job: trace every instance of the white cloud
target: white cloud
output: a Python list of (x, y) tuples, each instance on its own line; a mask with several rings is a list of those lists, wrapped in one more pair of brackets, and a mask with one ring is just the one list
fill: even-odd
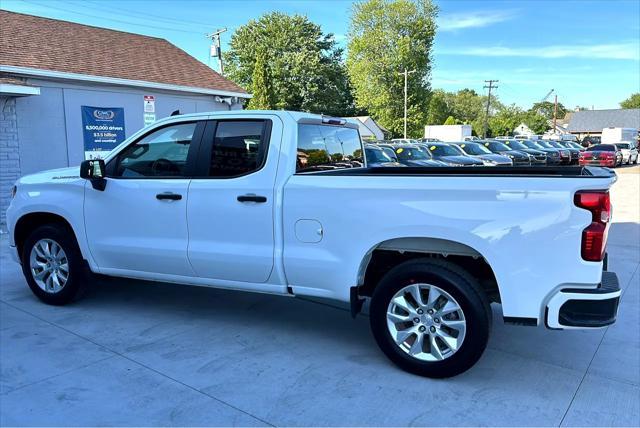
[(456, 49), (448, 49), (438, 50), (436, 54), (451, 55), (459, 55), (493, 57), (524, 57), (547, 58), (567, 58), (612, 59), (635, 60), (640, 59), (640, 45), (635, 41), (622, 43), (583, 45), (554, 45), (543, 47), (524, 47), (516, 48), (499, 46), (487, 47), (468, 47)]
[(509, 20), (516, 16), (516, 11), (478, 11), (476, 12), (470, 12), (446, 14), (438, 18), (438, 29), (441, 31), (454, 31), (463, 29), (484, 27)]

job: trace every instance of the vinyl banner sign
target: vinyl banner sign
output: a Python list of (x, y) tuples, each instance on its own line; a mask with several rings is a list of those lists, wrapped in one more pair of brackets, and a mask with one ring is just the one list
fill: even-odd
[(93, 159), (104, 158), (118, 145), (125, 140), (124, 113), (124, 108), (81, 106), (85, 159)]

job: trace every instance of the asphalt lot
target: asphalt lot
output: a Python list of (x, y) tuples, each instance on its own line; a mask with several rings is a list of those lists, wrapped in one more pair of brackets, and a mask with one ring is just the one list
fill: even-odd
[(306, 300), (184, 286), (117, 280), (100, 281), (82, 301), (62, 308), (43, 305), (30, 293), (18, 266), (9, 257), (6, 235), (1, 238), (0, 298), (0, 425), (465, 425), (488, 425), (639, 426), (640, 418), (640, 166), (618, 169), (619, 179), (613, 190), (614, 222), (609, 239), (610, 269), (617, 272), (624, 289), (616, 325), (597, 331), (550, 331), (540, 328), (502, 325), (499, 307), (494, 307), (494, 328), (487, 352), (473, 369), (453, 379), (431, 380), (407, 374), (394, 367), (376, 347), (364, 315), (353, 321), (344, 309)]

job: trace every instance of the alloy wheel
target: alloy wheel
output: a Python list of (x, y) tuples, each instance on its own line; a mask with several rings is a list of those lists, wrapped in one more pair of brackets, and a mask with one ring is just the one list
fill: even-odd
[(30, 255), (30, 272), (36, 284), (44, 291), (48, 293), (58, 293), (64, 288), (69, 278), (69, 265), (67, 256), (64, 250), (56, 241), (46, 238), (38, 241), (33, 245)]
[(458, 302), (447, 292), (436, 286), (424, 283), (417, 283), (405, 286), (394, 295), (387, 308), (387, 326), (392, 338), (398, 347), (412, 357), (424, 361), (441, 361), (454, 355), (460, 348), (464, 340), (466, 331), (466, 322), (464, 314)]

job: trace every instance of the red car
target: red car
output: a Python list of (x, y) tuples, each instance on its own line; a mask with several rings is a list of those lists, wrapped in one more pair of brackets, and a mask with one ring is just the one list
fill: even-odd
[(615, 168), (617, 166), (622, 165), (623, 157), (622, 153), (614, 144), (598, 144), (588, 148), (584, 151), (580, 152), (579, 157), (579, 166), (585, 166), (590, 165), (603, 166)]

